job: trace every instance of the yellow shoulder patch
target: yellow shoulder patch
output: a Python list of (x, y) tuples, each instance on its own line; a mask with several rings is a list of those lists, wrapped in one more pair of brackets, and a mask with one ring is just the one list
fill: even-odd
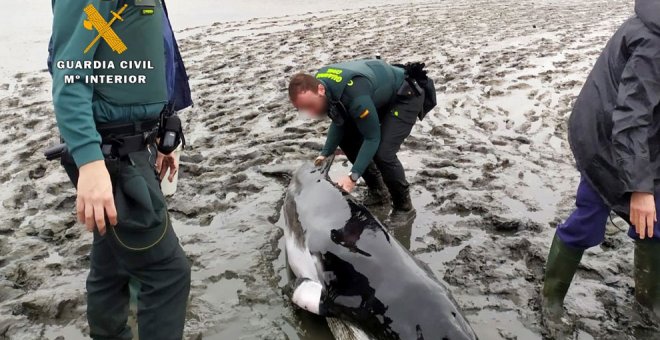
[(360, 114), (359, 118), (362, 119), (366, 118), (369, 114), (370, 113), (368, 109), (364, 109), (366, 110)]

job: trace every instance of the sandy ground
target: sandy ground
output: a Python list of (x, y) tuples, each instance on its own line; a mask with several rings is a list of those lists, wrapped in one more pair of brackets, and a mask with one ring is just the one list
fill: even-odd
[[(559, 1), (470, 0), (384, 7), (218, 24), (185, 31), (181, 44), (189, 69), (197, 106), (185, 114), (190, 147), (184, 152), (178, 195), (170, 200), (175, 226), (193, 265), (193, 283), (186, 334), (190, 339), (330, 339), (321, 321), (294, 310), (281, 294), (287, 275), (281, 249), (280, 210), (287, 179), (283, 172), (313, 158), (320, 148), (328, 122), (302, 121), (287, 103), (285, 90), (287, 78), (296, 71), (310, 71), (332, 61), (381, 55), (391, 62), (425, 60), (438, 84), (440, 106), (422, 123), (418, 124), (400, 152), (411, 180), (418, 216), (412, 228), (392, 231), (450, 287), (481, 339), (542, 339), (548, 335), (540, 324), (538, 299), (546, 256), (555, 226), (571, 212), (578, 178), (566, 140), (566, 117), (587, 73), (612, 32), (632, 13), (632, 2), (619, 0)], [(42, 161), (41, 150), (58, 140), (50, 100), (50, 81), (47, 73), (19, 74), (0, 86), (1, 155), (0, 228), (0, 338), (21, 339), (80, 339), (86, 331), (84, 281), (89, 263), (90, 235), (74, 222), (74, 192), (59, 165)], [(658, 339), (660, 330), (633, 304), (632, 244), (620, 227), (609, 225), (605, 244), (587, 251), (567, 298), (567, 311), (575, 321), (576, 339)]]

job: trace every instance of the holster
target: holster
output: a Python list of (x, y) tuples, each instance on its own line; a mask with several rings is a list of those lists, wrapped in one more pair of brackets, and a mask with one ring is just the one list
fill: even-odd
[(395, 65), (404, 69), (406, 73), (406, 80), (403, 85), (411, 79), (414, 80), (417, 85), (412, 87), (418, 87), (425, 94), (423, 106), (423, 110), (418, 117), (422, 121), (430, 111), (437, 106), (436, 88), (432, 79), (427, 76), (427, 72), (424, 63), (417, 62), (415, 63), (408, 63), (404, 65), (399, 64)]
[(125, 157), (131, 153), (145, 150), (147, 146), (155, 143), (157, 137), (159, 121), (158, 119), (151, 119), (153, 120), (139, 121), (127, 123), (109, 124), (98, 125), (97, 129), (102, 138), (101, 149), (106, 159), (111, 158), (121, 158)]
[(421, 96), (423, 93), (423, 89), (419, 85), (415, 79), (407, 77), (404, 81), (401, 87), (397, 90), (397, 95), (401, 96), (410, 97), (414, 96), (417, 97)]
[[(126, 123), (97, 125), (97, 129), (102, 139), (101, 148), (105, 157), (123, 157), (133, 152), (144, 150), (150, 145), (154, 143), (157, 137), (158, 120), (150, 120)], [(61, 143), (50, 147), (44, 151), (44, 157), (48, 160), (64, 159), (71, 156), (65, 143)]]

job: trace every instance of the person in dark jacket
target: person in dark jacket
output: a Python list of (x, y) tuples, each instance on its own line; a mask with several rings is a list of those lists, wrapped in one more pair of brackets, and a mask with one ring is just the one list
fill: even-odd
[[(115, 1), (93, 0), (52, 0), (53, 20), (49, 59), (53, 82), (53, 102), (58, 128), (68, 150), (61, 158), (61, 162), (77, 191), (76, 209), (78, 218), (94, 236), (90, 257), (90, 271), (86, 281), (89, 336), (93, 339), (134, 339), (129, 323), (129, 284), (138, 283), (138, 330), (140, 339), (183, 339), (190, 284), (191, 266), (172, 227), (159, 179), (169, 168), (171, 181), (177, 168), (173, 155), (155, 151), (154, 145), (161, 113), (184, 108), (192, 104), (187, 76), (169, 21), (164, 1), (146, 0), (123, 0)], [(105, 82), (99, 76), (144, 77), (145, 83)], [(140, 69), (122, 68), (121, 63), (148, 61), (151, 66)], [(65, 66), (69, 63), (109, 65), (113, 63), (116, 67), (81, 68)]]
[(346, 192), (351, 192), (359, 178), (363, 177), (369, 189), (364, 204), (370, 206), (388, 203), (391, 195), (393, 209), (391, 219), (397, 223), (409, 221), (414, 215), (408, 184), (403, 167), (397, 156), (400, 146), (410, 134), (414, 125), (424, 108), (424, 92), (414, 80), (408, 80), (404, 68), (391, 65), (381, 60), (357, 60), (331, 65), (323, 68), (314, 76), (307, 74), (298, 74), (292, 78), (289, 88), (289, 96), (295, 107), (313, 117), (320, 118), (326, 114), (332, 119), (325, 145), (316, 161), (318, 163), (334, 153), (339, 146), (353, 164), (350, 173), (339, 179), (338, 183)]
[(656, 198), (660, 191), (660, 0), (637, 0), (635, 4), (636, 15), (625, 22), (610, 40), (595, 65), (576, 101), (569, 123), (569, 141), (582, 177), (577, 192), (577, 208), (564, 224), (557, 228), (547, 261), (543, 291), (543, 312), (547, 319), (556, 320), (563, 314), (563, 301), (585, 249), (598, 245), (604, 240), (606, 222), (612, 210), (632, 224), (628, 233), (635, 243), (634, 265), (635, 269), (635, 297), (640, 304), (649, 308), (660, 317), (660, 227), (657, 216), (660, 200)]

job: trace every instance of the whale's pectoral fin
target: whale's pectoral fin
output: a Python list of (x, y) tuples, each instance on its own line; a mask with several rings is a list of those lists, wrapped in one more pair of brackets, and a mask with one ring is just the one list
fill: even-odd
[(294, 304), (307, 311), (318, 315), (325, 316), (326, 314), (326, 308), (323, 307), (323, 297), (324, 291), (323, 286), (321, 283), (305, 278), (298, 278), (293, 284), (291, 292), (291, 299)]

